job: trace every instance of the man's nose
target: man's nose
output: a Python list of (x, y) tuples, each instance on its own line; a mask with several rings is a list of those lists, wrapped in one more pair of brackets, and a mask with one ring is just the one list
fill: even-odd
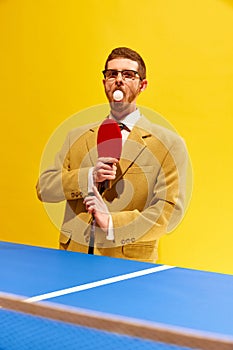
[(123, 80), (121, 72), (118, 72), (118, 74), (115, 80), (116, 82), (116, 84), (120, 84), (123, 83)]

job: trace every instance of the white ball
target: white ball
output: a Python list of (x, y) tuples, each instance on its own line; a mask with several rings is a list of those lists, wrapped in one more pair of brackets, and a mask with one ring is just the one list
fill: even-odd
[(124, 96), (122, 91), (120, 90), (115, 90), (113, 94), (113, 97), (115, 101), (120, 101), (123, 99), (123, 95)]

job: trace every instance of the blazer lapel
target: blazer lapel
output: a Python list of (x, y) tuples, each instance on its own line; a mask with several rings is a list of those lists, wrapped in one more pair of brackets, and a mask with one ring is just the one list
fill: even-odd
[(118, 175), (114, 181), (111, 181), (110, 187), (112, 187), (131, 167), (137, 160), (137, 159), (143, 152), (147, 148), (146, 141), (147, 137), (151, 137), (150, 126), (150, 122), (144, 117), (142, 115), (138, 122), (133, 128), (124, 144), (122, 151), (121, 160), (120, 158), (119, 165), (120, 171), (118, 171)]

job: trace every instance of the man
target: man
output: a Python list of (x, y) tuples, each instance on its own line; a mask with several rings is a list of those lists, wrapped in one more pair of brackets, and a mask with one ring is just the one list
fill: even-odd
[[(147, 87), (145, 63), (139, 54), (128, 48), (115, 48), (106, 60), (103, 84), (110, 106), (110, 115), (107, 117), (123, 124), (122, 137), (123, 146), (120, 160), (114, 157), (98, 157), (97, 146), (97, 137), (100, 123), (80, 127), (70, 132), (61, 150), (56, 157), (54, 165), (42, 173), (37, 185), (37, 191), (39, 199), (46, 202), (58, 202), (63, 200), (67, 201), (64, 219), (60, 236), (60, 245), (61, 249), (83, 252), (91, 252), (95, 254), (151, 262), (156, 262), (159, 238), (164, 234), (175, 228), (182, 218), (184, 207), (185, 186), (187, 154), (184, 142), (180, 137), (171, 131), (152, 123), (141, 115), (136, 105), (137, 98)], [(101, 184), (107, 183), (107, 187), (100, 191)], [(93, 251), (89, 248), (94, 245)]]

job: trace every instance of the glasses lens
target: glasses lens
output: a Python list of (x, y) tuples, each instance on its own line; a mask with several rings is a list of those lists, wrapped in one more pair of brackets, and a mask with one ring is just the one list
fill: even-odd
[(136, 74), (138, 74), (134, 71), (130, 70), (124, 70), (123, 72), (122, 70), (122, 75), (123, 79), (130, 80), (132, 80), (136, 78)]
[(104, 73), (105, 78), (108, 79), (116, 79), (118, 75), (118, 71), (116, 70), (106, 70)]

